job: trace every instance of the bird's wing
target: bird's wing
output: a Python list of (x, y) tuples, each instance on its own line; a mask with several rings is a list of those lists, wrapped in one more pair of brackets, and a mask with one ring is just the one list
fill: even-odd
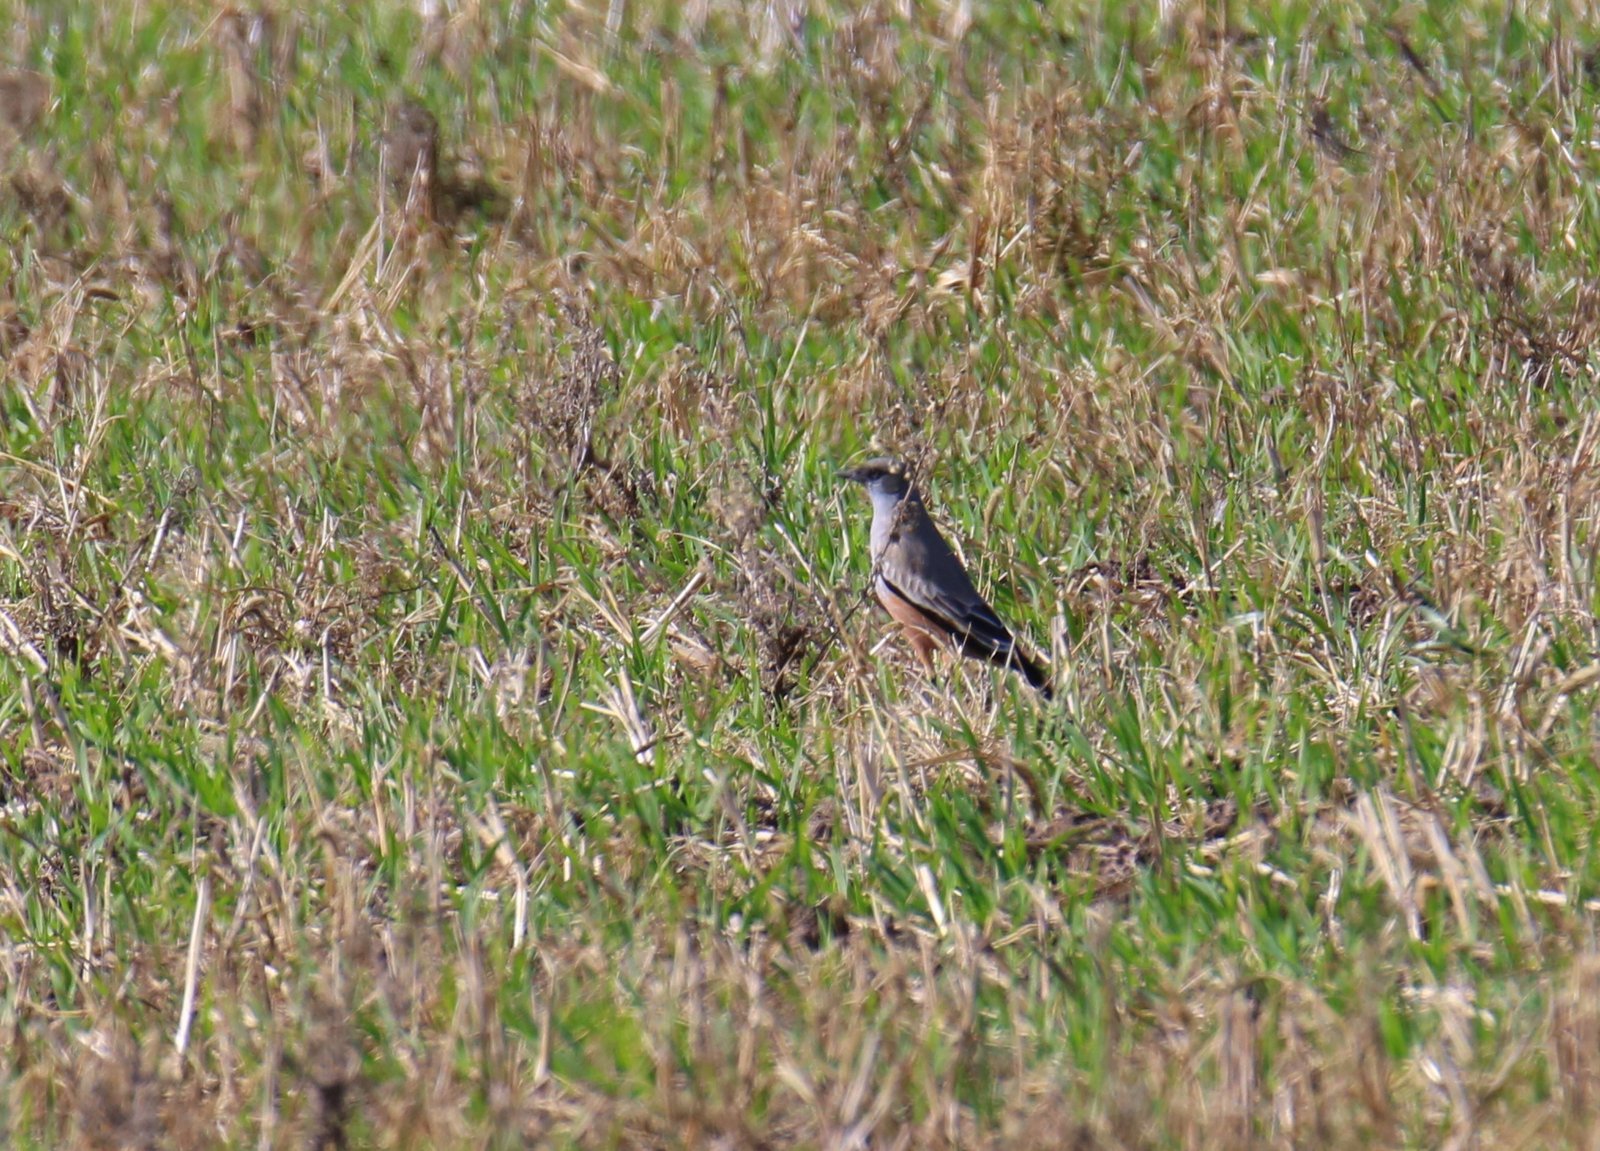
[(920, 513), (912, 522), (904, 525), (884, 550), (880, 563), (881, 575), (895, 593), (945, 624), (959, 641), (974, 648), (972, 654), (986, 656), (1009, 651), (1014, 641), (1009, 631), (974, 586), (960, 561), (929, 518)]

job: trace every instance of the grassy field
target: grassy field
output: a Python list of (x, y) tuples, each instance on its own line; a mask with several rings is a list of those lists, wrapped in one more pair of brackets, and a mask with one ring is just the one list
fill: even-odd
[[(1591, 1147), (1600, 1112), (1600, 726), (1600, 419), (1590, 347), (1600, 329), (1600, 16), (1586, 8), (1477, 4), (1073, 4), (462, 0), (221, 10), (196, 0), (0, 4), (0, 503), (0, 1143), (12, 1148), (890, 1148)], [(1055, 701), (972, 662), (924, 675), (866, 591), (866, 500), (835, 471), (879, 451), (912, 460), (937, 517), (998, 609), (1054, 665)]]

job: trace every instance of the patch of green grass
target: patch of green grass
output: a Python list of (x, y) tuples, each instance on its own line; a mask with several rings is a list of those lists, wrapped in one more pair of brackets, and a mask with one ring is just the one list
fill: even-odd
[[(14, 43), (0, 75), (0, 1051), (0, 1126), (12, 1146), (1061, 1146), (1421, 1145), (1502, 1138), (1580, 1143), (1595, 1095), (1595, 491), (1592, 344), (1597, 310), (1592, 31), (1569, 15), (1280, 3), (1258, 11), (1065, 5), (809, 6), (374, 6), (343, 13), (113, 4), (9, 11)], [(904, 455), (987, 596), (1052, 667), (1057, 700), (969, 662), (922, 675), (867, 594), (866, 503), (834, 474), (854, 458)]]

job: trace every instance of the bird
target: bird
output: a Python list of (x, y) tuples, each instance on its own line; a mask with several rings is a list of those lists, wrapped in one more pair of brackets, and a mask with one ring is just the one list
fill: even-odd
[(1027, 654), (975, 587), (963, 565), (930, 518), (921, 497), (902, 462), (881, 456), (838, 473), (840, 478), (863, 485), (873, 505), (873, 518), (870, 533), (873, 590), (893, 619), (900, 624), (917, 657), (931, 673), (935, 648), (944, 644), (967, 656), (1016, 671), (1047, 700), (1053, 695), (1047, 669)]

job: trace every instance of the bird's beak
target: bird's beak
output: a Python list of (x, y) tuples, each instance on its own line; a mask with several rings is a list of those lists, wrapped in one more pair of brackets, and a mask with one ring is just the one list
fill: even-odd
[(865, 481), (860, 468), (852, 468), (850, 469), (841, 469), (836, 474), (838, 478), (855, 483), (862, 483)]

